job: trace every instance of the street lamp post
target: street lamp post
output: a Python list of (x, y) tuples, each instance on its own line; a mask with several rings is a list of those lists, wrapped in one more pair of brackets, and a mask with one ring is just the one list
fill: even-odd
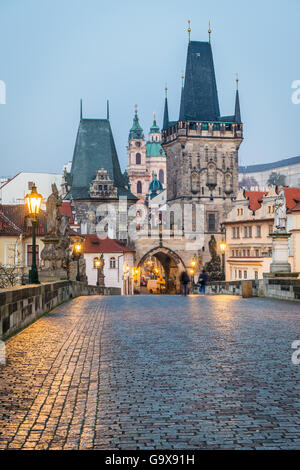
[(222, 276), (221, 280), (224, 281), (225, 281), (226, 278), (225, 273), (225, 253), (227, 246), (226, 242), (223, 240), (219, 245), (221, 251), (222, 257)]
[(74, 250), (76, 254), (77, 262), (77, 270), (76, 281), (80, 281), (80, 264), (79, 264), (81, 252), (82, 252), (82, 243), (80, 242), (76, 242), (74, 246)]
[(42, 200), (43, 199), (41, 195), (37, 193), (37, 188), (33, 184), (31, 192), (25, 196), (25, 199), (32, 224), (32, 263), (31, 268), (29, 271), (29, 284), (40, 284), (38, 276), (38, 271), (36, 261), (36, 233), (37, 217), (39, 213)]
[(102, 286), (105, 284), (103, 283), (104, 277), (102, 272), (101, 283), (100, 280), (100, 274), (103, 267), (103, 260), (100, 258), (95, 258), (94, 261), (94, 268), (98, 269), (97, 270), (97, 286)]
[(192, 293), (194, 293), (195, 283), (194, 277), (195, 275), (195, 270), (197, 263), (195, 256), (194, 254), (193, 260), (192, 258), (191, 265), (192, 267), (190, 271), (191, 275), (191, 281), (192, 279), (191, 285), (192, 289)]

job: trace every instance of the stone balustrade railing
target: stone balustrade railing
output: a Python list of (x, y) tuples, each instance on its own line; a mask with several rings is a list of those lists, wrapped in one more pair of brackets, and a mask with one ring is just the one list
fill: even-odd
[(242, 296), (248, 290), (250, 285), (251, 296), (254, 296), (296, 301), (300, 300), (300, 278), (284, 277), (266, 277), (264, 279), (248, 281), (238, 281), (224, 282), (220, 281), (208, 283), (207, 288), (207, 295), (237, 295)]
[(83, 282), (67, 281), (58, 281), (56, 282), (46, 283), (38, 285), (32, 285), (16, 287), (0, 290), (0, 339), (3, 339), (23, 328), (42, 315), (61, 303), (78, 296), (97, 295), (117, 295), (121, 293), (120, 289), (90, 286)]

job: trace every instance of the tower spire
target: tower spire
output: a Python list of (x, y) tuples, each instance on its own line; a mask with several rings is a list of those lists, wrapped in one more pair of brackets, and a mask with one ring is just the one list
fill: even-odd
[(240, 105), (239, 96), (239, 88), (238, 90), (239, 82), (239, 78), (237, 73), (236, 76), (236, 92), (235, 109), (235, 120), (237, 123), (241, 123), (242, 122), (241, 119)]
[(181, 95), (180, 107), (179, 116), (179, 121), (183, 121), (185, 120), (184, 117), (184, 76), (182, 72), (181, 78), (182, 82)]
[(156, 125), (156, 113), (157, 112), (153, 111), (153, 124)]
[(208, 22), (209, 26), (208, 32), (209, 38), (209, 43), (211, 43), (211, 32), (212, 34), (211, 26), (211, 22), (210, 21)]
[(82, 99), (80, 99), (80, 120), (82, 120)]
[(110, 116), (109, 109), (109, 100), (107, 100), (107, 119), (108, 121)]
[(188, 33), (189, 43), (191, 42), (191, 37), (190, 39), (191, 33), (191, 27), (190, 26), (191, 22), (192, 21), (188, 20), (188, 30), (187, 28)]
[(168, 128), (169, 126), (169, 119), (168, 108), (167, 91), (167, 85), (165, 88), (165, 98), (164, 113), (163, 124), (163, 128), (164, 130)]

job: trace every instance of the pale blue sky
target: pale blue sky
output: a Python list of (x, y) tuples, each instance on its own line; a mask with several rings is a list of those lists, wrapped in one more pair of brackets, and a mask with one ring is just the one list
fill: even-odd
[(186, 21), (191, 18), (192, 40), (207, 40), (207, 21), (212, 20), (212, 41), (221, 111), (223, 115), (233, 114), (235, 89), (234, 74), (239, 71), (242, 118), (245, 124), (245, 139), (240, 152), (240, 164), (269, 162), (300, 154), (300, 107), (291, 103), (291, 83), (300, 78), (299, 61), (300, 31), (300, 0), (253, 0), (249, 2), (238, 0), (190, 0), (186, 2), (179, 0), (115, 0), (111, 2), (99, 0), (0, 0), (0, 80), (5, 81), (7, 88), (7, 105), (0, 105), (0, 176), (11, 176), (20, 170), (60, 172), (64, 163), (72, 159), (79, 118), (79, 101), (82, 96), (84, 117), (106, 117), (106, 98), (110, 99), (111, 123), (122, 168), (126, 166), (126, 146), (135, 103), (139, 106), (140, 122), (147, 133), (150, 126), (154, 109), (161, 126), (165, 86), (168, 82), (170, 119), (177, 119), (181, 84), (180, 75), (185, 65), (187, 45)]

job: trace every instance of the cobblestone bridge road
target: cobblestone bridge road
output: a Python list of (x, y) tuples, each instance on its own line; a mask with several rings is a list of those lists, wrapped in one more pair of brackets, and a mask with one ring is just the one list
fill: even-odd
[(299, 386), (300, 366), (292, 365), (292, 341), (299, 339), (300, 305), (296, 304), (262, 299), (244, 299), (222, 296), (213, 297), (139, 296), (133, 297), (91, 297), (79, 298), (59, 307), (7, 342), (7, 364), (0, 366), (0, 448), (19, 449), (192, 449), (263, 448), (300, 449), (300, 411)]

